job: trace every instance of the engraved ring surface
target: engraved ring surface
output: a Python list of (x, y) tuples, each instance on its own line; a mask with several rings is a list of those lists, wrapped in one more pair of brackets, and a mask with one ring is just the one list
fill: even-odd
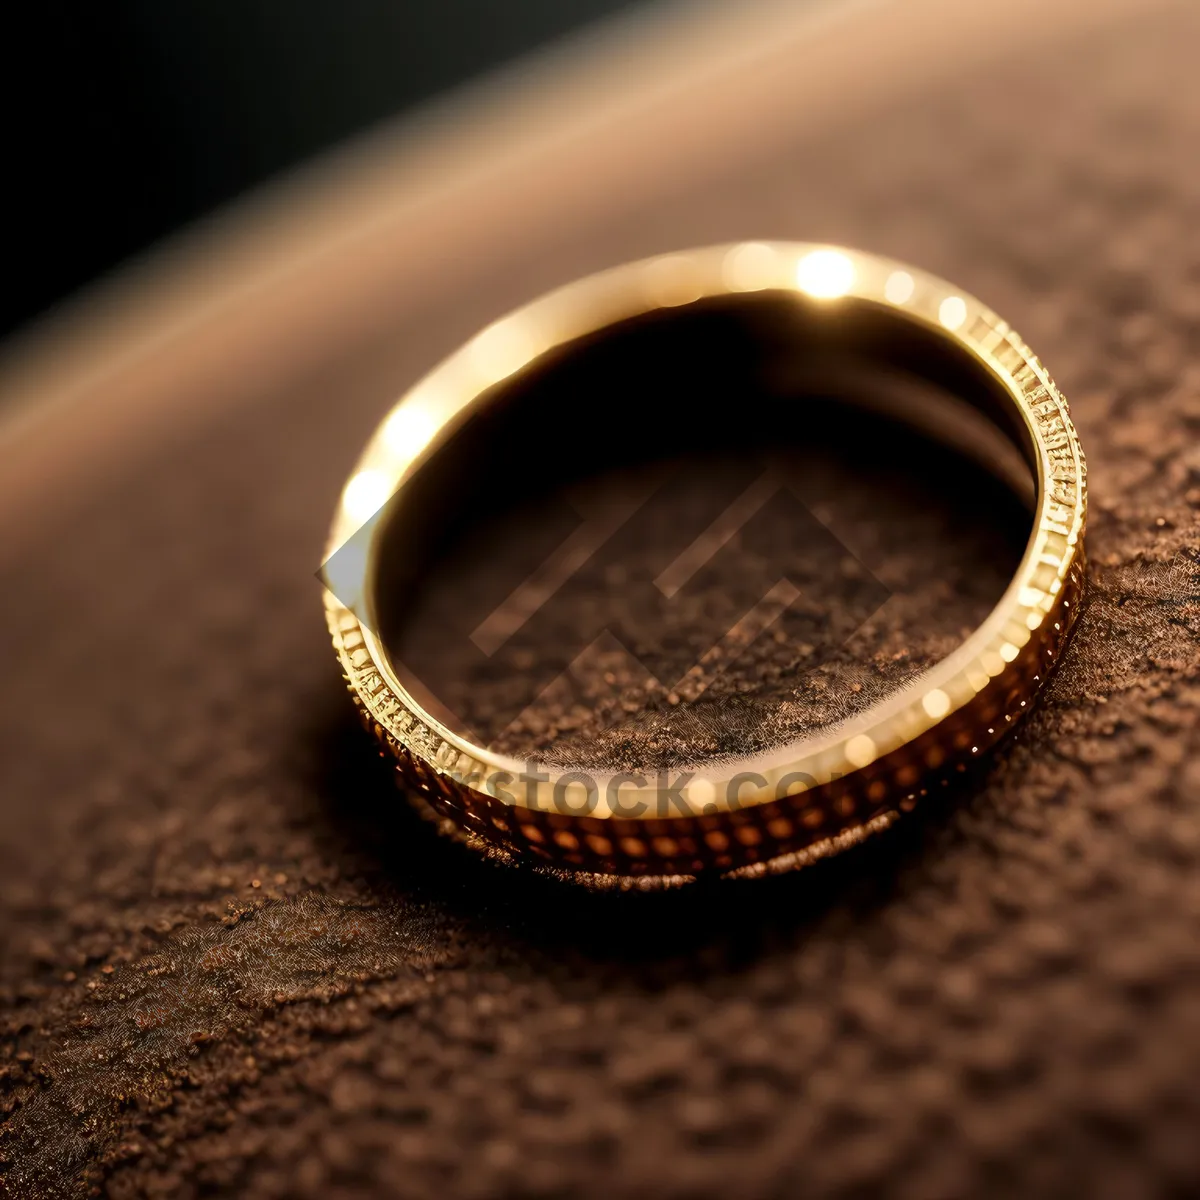
[[(335, 649), (360, 714), (393, 759), (409, 797), (478, 847), (621, 885), (713, 873), (747, 876), (793, 867), (853, 843), (914, 807), (931, 786), (961, 770), (1007, 732), (1028, 709), (1064, 647), (1082, 598), (1087, 469), (1066, 401), (1037, 358), (1009, 326), (975, 298), (923, 271), (873, 254), (804, 243), (744, 243), (696, 250), (629, 264), (568, 285), (494, 323), (425, 377), (397, 404), (370, 441), (343, 492), (330, 537), (324, 574), (326, 611)], [(956, 650), (909, 683), (843, 724), (738, 762), (702, 762), (688, 768), (666, 811), (655, 775), (594, 773), (580, 786), (578, 771), (548, 763), (531, 766), (468, 741), (428, 713), (402, 685), (372, 620), (377, 526), (386, 504), (402, 503), (405, 483), (501, 382), (531, 366), (545, 353), (630, 318), (717, 298), (764, 291), (790, 293), (832, 315), (865, 308), (969, 361), (997, 394), (1032, 469), (1036, 490), (1031, 534), (1011, 584), (985, 620)]]

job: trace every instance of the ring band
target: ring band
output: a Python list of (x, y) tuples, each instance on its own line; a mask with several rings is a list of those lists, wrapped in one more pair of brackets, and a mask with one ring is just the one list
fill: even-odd
[[(476, 845), (577, 873), (657, 881), (714, 872), (745, 875), (788, 869), (857, 841), (914, 807), (933, 784), (964, 769), (1024, 716), (1060, 655), (1079, 610), (1084, 583), (1085, 461), (1065, 400), (1033, 353), (1008, 325), (974, 298), (926, 272), (872, 254), (803, 243), (744, 243), (696, 250), (626, 265), (567, 286), (494, 323), (429, 374), (400, 401), (374, 434), (346, 486), (333, 523), (323, 574), (326, 610), (335, 649), (360, 714), (394, 759), (408, 794)], [(549, 764), (525, 764), (468, 741), (431, 715), (402, 684), (373, 620), (376, 561), (384, 513), (404, 501), (404, 486), (499, 386), (551, 351), (569, 354), (571, 343), (635, 317), (760, 292), (784, 293), (829, 321), (866, 312), (896, 335), (929, 341), (977, 374), (1000, 409), (998, 421), (1026, 455), (1036, 486), (1032, 531), (1014, 578), (989, 616), (953, 653), (851, 720), (817, 735), (741, 761), (700, 763), (677, 773), (664, 803), (662, 776), (583, 772)]]

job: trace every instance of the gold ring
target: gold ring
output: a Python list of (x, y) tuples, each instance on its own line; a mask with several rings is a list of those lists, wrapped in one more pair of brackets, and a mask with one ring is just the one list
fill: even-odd
[[(1078, 612), (1084, 584), (1085, 462), (1065, 400), (1037, 358), (1008, 325), (980, 302), (939, 278), (883, 257), (836, 247), (796, 243), (743, 243), (700, 249), (625, 265), (564, 287), (495, 322), (431, 372), (400, 400), (370, 440), (341, 496), (322, 573), (328, 622), (338, 657), (359, 712), (393, 758), (410, 797), (476, 846), (588, 877), (645, 883), (714, 873), (747, 875), (787, 869), (855, 842), (914, 807), (932, 784), (966, 768), (1026, 712), (1059, 657)], [(1036, 486), (1032, 530), (1015, 576), (995, 608), (958, 648), (909, 684), (822, 734), (735, 762), (705, 762), (678, 773), (664, 801), (662, 776), (582, 772), (549, 763), (525, 764), (475, 744), (433, 716), (412, 696), (376, 631), (375, 592), (381, 534), (417, 470), (433, 459), (468, 419), (492, 404), (508, 382), (551, 354), (568, 355), (580, 340), (665, 309), (744, 302), (753, 293), (772, 293), (794, 309), (795, 320), (821, 331), (872, 329), (866, 354), (900, 346), (908, 361), (937, 356), (979, 386), (978, 404), (1024, 455)]]

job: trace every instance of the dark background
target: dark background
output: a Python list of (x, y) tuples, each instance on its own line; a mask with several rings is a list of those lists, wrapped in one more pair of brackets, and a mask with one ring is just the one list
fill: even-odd
[(0, 78), (6, 129), (3, 149), (6, 250), (0, 302), (0, 336), (11, 332), (87, 282), (233, 197), (349, 136), (547, 41), (620, 9), (634, 7), (638, 0), (107, 0), (103, 3), (43, 0), (8, 14), (0, 28), (5, 63)]

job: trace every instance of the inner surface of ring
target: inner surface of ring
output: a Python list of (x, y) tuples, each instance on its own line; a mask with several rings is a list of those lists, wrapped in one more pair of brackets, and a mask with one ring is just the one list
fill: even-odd
[(376, 530), (373, 606), (378, 633), (398, 678), (429, 713), (479, 745), (515, 757), (604, 770), (643, 770), (755, 754), (855, 716), (952, 652), (987, 615), (1015, 573), (1031, 530), (1031, 443), (1012, 404), (984, 368), (935, 332), (866, 302), (825, 305), (783, 292), (716, 298), (631, 319), (555, 350), (490, 391), (394, 497)]

